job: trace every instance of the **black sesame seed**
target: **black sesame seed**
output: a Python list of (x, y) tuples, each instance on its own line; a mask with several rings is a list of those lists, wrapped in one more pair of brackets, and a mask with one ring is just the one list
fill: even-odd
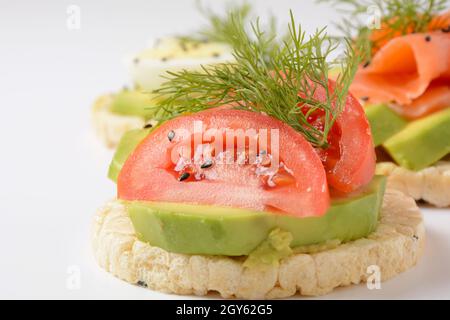
[(170, 132), (169, 130), (168, 137), (168, 138), (170, 142), (174, 139), (175, 135), (175, 133), (172, 129)]
[(364, 63), (363, 68), (366, 68), (370, 65), (370, 61), (368, 61)]
[(145, 124), (143, 128), (145, 129), (152, 128), (153, 125), (150, 123), (146, 123), (148, 124)]
[(139, 286), (143, 287), (147, 287), (147, 284), (143, 281), (138, 281), (136, 284)]
[(413, 235), (413, 237), (416, 241), (417, 240), (420, 238), (416, 235)]
[(212, 160), (208, 160), (201, 165), (201, 169), (205, 169), (211, 167), (213, 164)]
[(220, 53), (216, 52), (215, 53), (214, 52), (212, 56), (215, 58), (219, 58), (220, 57)]
[(431, 40), (431, 36), (427, 35), (425, 38), (425, 41), (430, 42)]
[(450, 32), (450, 25), (449, 25), (445, 28), (441, 29), (442, 32), (446, 33)]
[(189, 178), (190, 176), (191, 175), (187, 172), (183, 172), (185, 173), (182, 173), (178, 179), (179, 181), (183, 181)]
[(138, 59), (140, 58), (134, 58), (133, 61), (134, 64), (138, 64), (140, 60)]
[(360, 98), (361, 100), (366, 102), (367, 100), (368, 102), (369, 98), (368, 96), (364, 96)]
[(161, 60), (162, 62), (166, 62), (168, 59), (168, 57), (162, 57)]

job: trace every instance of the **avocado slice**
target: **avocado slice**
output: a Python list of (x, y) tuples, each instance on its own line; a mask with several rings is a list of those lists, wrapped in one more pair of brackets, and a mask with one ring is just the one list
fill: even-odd
[(401, 166), (413, 170), (420, 170), (434, 163), (450, 153), (450, 108), (434, 113), (424, 118), (411, 122), (401, 131), (384, 142), (383, 146), (394, 160)]
[(122, 137), (116, 150), (112, 160), (109, 166), (108, 173), (108, 178), (117, 183), (117, 178), (121, 169), (128, 157), (142, 140), (151, 132), (153, 128), (149, 128), (147, 129), (139, 129), (131, 130), (125, 133)]
[(376, 176), (368, 186), (356, 193), (343, 198), (335, 199), (325, 216), (300, 218), (276, 213), (253, 211), (244, 209), (174, 203), (131, 201), (125, 203), (138, 238), (143, 241), (171, 252), (190, 254), (202, 254), (235, 256), (248, 255), (264, 241), (275, 228), (292, 233), (291, 248), (322, 243), (332, 240), (338, 239), (343, 242), (349, 241), (363, 237), (373, 232), (377, 224), (380, 209), (385, 187), (385, 177)]
[(375, 146), (379, 146), (389, 138), (403, 129), (407, 125), (407, 121), (400, 116), (394, 111), (384, 104), (377, 104), (375, 105), (369, 105), (364, 108), (367, 117), (371, 128), (373, 140)]
[(150, 93), (145, 93), (138, 90), (131, 90), (125, 89), (115, 94), (114, 95), (113, 100), (111, 104), (110, 110), (115, 113), (123, 115), (129, 115), (142, 117), (146, 119), (152, 118), (153, 111), (148, 109), (154, 104), (153, 97)]

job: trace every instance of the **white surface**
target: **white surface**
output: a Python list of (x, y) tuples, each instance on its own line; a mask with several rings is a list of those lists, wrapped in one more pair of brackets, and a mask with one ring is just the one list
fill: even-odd
[[(90, 131), (89, 110), (91, 103), (98, 94), (119, 88), (129, 79), (121, 62), (127, 54), (141, 50), (149, 38), (196, 28), (200, 20), (191, 1), (160, 0), (152, 1), (12, 1), (0, 0), (0, 61), (1, 133), (0, 236), (0, 298), (177, 298), (132, 286), (114, 278), (96, 266), (89, 248), (89, 230), (91, 218), (96, 208), (114, 196), (114, 185), (105, 178), (110, 153), (102, 148)], [(363, 286), (339, 290), (325, 298), (450, 298), (450, 210), (425, 209), (424, 212), (428, 234), (426, 255), (417, 267), (382, 285), (382, 290), (370, 291)], [(327, 23), (335, 13), (324, 6), (313, 6), (312, 1), (257, 0), (258, 12), (265, 14), (270, 8), (286, 21), (288, 8), (292, 7), (298, 20), (310, 31)], [(66, 29), (66, 9), (69, 4), (77, 4), (81, 9), (81, 29), (76, 31)], [(81, 285), (78, 290), (68, 290), (67, 285), (70, 265), (80, 269)]]

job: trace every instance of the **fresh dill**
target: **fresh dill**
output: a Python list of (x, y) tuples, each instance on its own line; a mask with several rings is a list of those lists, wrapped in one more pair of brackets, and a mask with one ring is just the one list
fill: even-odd
[(184, 35), (176, 37), (182, 42), (198, 43), (211, 42), (218, 42), (227, 44), (231, 46), (236, 45), (234, 37), (232, 35), (233, 30), (235, 27), (230, 19), (230, 16), (238, 16), (239, 20), (242, 25), (239, 27), (243, 28), (246, 22), (250, 17), (251, 7), (247, 2), (240, 5), (230, 5), (224, 10), (230, 14), (220, 15), (216, 13), (209, 8), (201, 6), (200, 1), (197, 5), (200, 13), (209, 23), (190, 35)]
[[(446, 8), (449, 0), (318, 0), (318, 2), (327, 2), (332, 4), (340, 11), (350, 16), (342, 19), (342, 21), (336, 25), (343, 34), (345, 38), (352, 39), (355, 48), (359, 49), (359, 54), (364, 57), (364, 60), (370, 61), (372, 54), (382, 47), (382, 45), (394, 37), (404, 35), (411, 33), (419, 33), (428, 31), (433, 18)], [(379, 14), (379, 26), (372, 23), (375, 21), (366, 21), (372, 14), (376, 19)], [(380, 27), (382, 32), (377, 32), (378, 27)]]
[[(241, 16), (232, 12), (228, 16), (228, 30), (235, 43), (233, 53), (235, 59), (233, 63), (203, 66), (201, 71), (192, 71), (168, 72), (167, 81), (155, 92), (160, 99), (155, 108), (162, 121), (184, 114), (196, 112), (226, 104), (232, 104), (239, 108), (267, 114), (286, 123), (303, 135), (313, 146), (326, 148), (328, 134), (337, 117), (345, 105), (348, 89), (356, 71), (359, 60), (348, 43), (344, 60), (329, 62), (331, 53), (337, 48), (336, 43), (329, 39), (324, 28), (307, 37), (300, 25), (297, 26), (291, 11), (287, 38), (283, 40), (276, 39), (275, 35), (262, 29), (258, 20), (250, 24), (251, 33), (247, 32)], [(337, 79), (334, 91), (329, 88), (328, 71), (340, 64), (342, 72)], [(316, 111), (323, 113), (323, 128), (319, 128), (308, 122), (309, 116)], [(324, 98), (317, 99), (315, 94), (317, 90), (324, 92)], [(303, 108), (298, 106), (307, 106), (307, 111)]]

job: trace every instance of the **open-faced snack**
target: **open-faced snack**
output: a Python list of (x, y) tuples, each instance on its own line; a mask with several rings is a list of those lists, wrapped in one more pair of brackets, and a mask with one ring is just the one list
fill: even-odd
[[(450, 151), (450, 11), (443, 11), (446, 1), (402, 1), (391, 0), (378, 3), (379, 26), (356, 25), (357, 34), (352, 43), (363, 58), (360, 67), (350, 88), (351, 92), (361, 101), (364, 106), (370, 122), (375, 144), (386, 157), (380, 157), (379, 173), (391, 175), (387, 185), (400, 189), (418, 200), (422, 199), (436, 206), (445, 207), (450, 205), (450, 181), (444, 168), (450, 164), (446, 158)], [(355, 10), (354, 21), (363, 10)], [(362, 5), (375, 5), (370, 0)], [(420, 189), (415, 185), (420, 181)], [(386, 161), (393, 163), (387, 166)]]
[(157, 126), (129, 132), (124, 135), (110, 166), (109, 177), (117, 183), (117, 198), (98, 211), (94, 221), (93, 244), (96, 259), (103, 268), (128, 282), (167, 292), (203, 295), (216, 290), (224, 297), (253, 298), (278, 298), (296, 294), (317, 295), (328, 293), (336, 287), (359, 283), (368, 279), (372, 267), (378, 267), (380, 280), (385, 280), (415, 265), (422, 254), (425, 235), (421, 214), (412, 199), (396, 191), (385, 190), (385, 176), (375, 176), (375, 153), (369, 123), (361, 104), (347, 91), (357, 68), (355, 54), (349, 50), (340, 75), (335, 81), (327, 79), (332, 66), (329, 60), (334, 47), (323, 30), (309, 37), (296, 25), (291, 12), (288, 40), (281, 42), (265, 33), (257, 23), (253, 25), (254, 36), (250, 36), (243, 30), (239, 16), (231, 15), (234, 37), (239, 44), (233, 47), (236, 62), (205, 67), (202, 72), (190, 70), (174, 72), (155, 94), (162, 98), (157, 105), (162, 120)]

